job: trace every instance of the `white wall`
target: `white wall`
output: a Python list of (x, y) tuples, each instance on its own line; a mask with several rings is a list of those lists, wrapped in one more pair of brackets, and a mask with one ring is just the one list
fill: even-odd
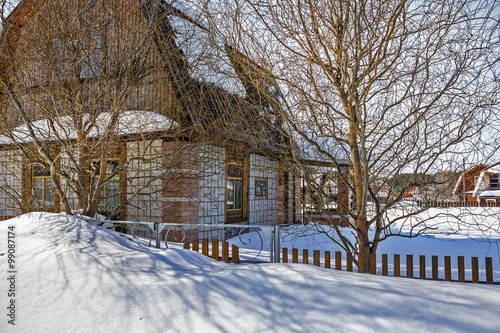
[(162, 193), (163, 189), (162, 176), (165, 172), (162, 161), (162, 142), (161, 138), (156, 140), (133, 141), (127, 143), (127, 159), (129, 164), (127, 170), (127, 197), (130, 202), (127, 208), (127, 219), (145, 222), (162, 222), (162, 204), (163, 200)]
[(16, 216), (22, 213), (20, 206), (22, 200), (23, 190), (22, 185), (23, 163), (22, 157), (16, 149), (0, 150), (0, 216)]
[[(249, 209), (248, 216), (248, 220), (249, 224), (273, 225), (277, 223), (278, 203), (277, 205), (278, 191), (278, 163), (264, 156), (255, 154), (250, 154), (249, 159), (249, 186), (248, 205)], [(268, 192), (267, 199), (255, 199), (255, 178), (267, 178)]]

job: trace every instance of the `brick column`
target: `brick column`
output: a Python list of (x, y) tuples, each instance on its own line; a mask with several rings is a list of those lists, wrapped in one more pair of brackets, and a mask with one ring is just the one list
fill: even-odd
[[(199, 216), (199, 170), (197, 158), (198, 154), (196, 150), (190, 148), (188, 143), (178, 142), (163, 142), (163, 161), (164, 167), (167, 172), (163, 179), (162, 223), (166, 223), (197, 224)], [(170, 231), (168, 237), (168, 241), (182, 241), (182, 235), (180, 231)], [(186, 231), (186, 243), (198, 238), (198, 229), (194, 230)]]
[[(344, 179), (348, 181), (349, 179), (349, 167), (343, 167), (340, 174), (337, 174), (337, 184), (338, 192), (337, 194), (338, 202), (343, 205), (349, 209), (352, 207), (350, 205), (351, 201), (351, 192), (348, 186), (344, 183)], [(337, 210), (339, 215), (345, 215), (349, 212), (339, 205)]]

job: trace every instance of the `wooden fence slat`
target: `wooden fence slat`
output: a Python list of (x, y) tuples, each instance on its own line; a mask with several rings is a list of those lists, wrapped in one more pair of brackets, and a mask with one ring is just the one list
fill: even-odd
[(209, 243), (207, 238), (203, 238), (205, 239), (202, 239), (202, 254), (206, 256), (209, 256)]
[(212, 239), (212, 257), (213, 259), (218, 261), (219, 259), (219, 243), (217, 239)]
[(223, 241), (222, 244), (222, 261), (227, 262), (229, 262), (229, 243), (225, 241)]
[(298, 249), (294, 248), (292, 250), (292, 263), (298, 263)]
[(340, 251), (336, 251), (335, 254), (335, 269), (337, 270), (341, 270), (342, 268), (341, 253)]
[(192, 245), (192, 251), (200, 252), (199, 251), (199, 240), (197, 239), (195, 240), (193, 240)]
[(445, 280), (447, 281), (451, 281), (451, 258), (450, 256), (446, 256), (444, 257), (445, 265)]
[(462, 256), (458, 256), (458, 281), (461, 282), (465, 282), (465, 264), (464, 257)]
[(331, 265), (331, 258), (330, 251), (325, 251), (325, 268), (330, 269)]
[(364, 273), (364, 259), (365, 261), (364, 255), (360, 253), (358, 256), (358, 273)]
[(308, 249), (303, 249), (303, 264), (308, 264)]
[(320, 266), (320, 251), (318, 250), (314, 250), (313, 253), (313, 265), (316, 266)]
[(432, 256), (432, 280), (438, 280), (439, 278), (439, 271), (438, 260), (438, 256)]
[(493, 272), (492, 257), (486, 257), (485, 260), (486, 260), (485, 264), (486, 268), (486, 283), (489, 284), (493, 284)]
[(426, 279), (426, 268), (425, 257), (424, 255), (420, 255), (419, 258), (419, 272), (420, 270), (419, 278), (422, 279)]
[(394, 268), (394, 276), (396, 277), (400, 277), (400, 255), (398, 254), (394, 254), (394, 262), (393, 260)]
[(375, 275), (376, 275), (376, 255), (375, 253), (371, 253), (370, 256), (370, 274)]
[(232, 262), (236, 264), (238, 264), (240, 263), (239, 256), (239, 248), (235, 245), (233, 243), (232, 248)]
[(354, 271), (353, 270), (353, 261), (352, 254), (351, 252), (347, 252), (346, 255), (346, 270), (350, 272)]
[(183, 249), (185, 249), (189, 250), (190, 248), (190, 243), (188, 242), (183, 244)]
[(475, 283), (479, 283), (479, 274), (478, 257), (472, 257), (471, 260), (472, 278), (472, 282)]
[(382, 275), (384, 276), (388, 276), (388, 255), (386, 254), (382, 254)]
[(413, 255), (407, 255), (406, 258), (406, 277), (409, 278), (413, 278)]
[(288, 248), (282, 248), (282, 262), (284, 263), (288, 263)]

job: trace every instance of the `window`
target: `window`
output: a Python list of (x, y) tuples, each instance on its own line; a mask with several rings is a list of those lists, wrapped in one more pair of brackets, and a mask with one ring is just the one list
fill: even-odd
[(255, 178), (255, 195), (256, 199), (266, 199), (267, 197), (267, 178)]
[(499, 176), (498, 174), (490, 174), (490, 190), (498, 190), (500, 189)]
[(87, 50), (92, 50), (84, 57), (80, 66), (80, 78), (98, 77), (101, 73), (101, 69), (103, 56), (102, 41), (101, 33), (93, 32), (90, 39), (86, 41), (85, 46)]
[(33, 170), (33, 192), (34, 196), (35, 204), (38, 208), (44, 211), (51, 211), (55, 210), (55, 202), (54, 189), (53, 184), (51, 180), (49, 171), (45, 170), (40, 167), (35, 167)]
[[(111, 213), (117, 209), (119, 205), (119, 186), (120, 182), (119, 175), (117, 171), (119, 161), (115, 159), (112, 159), (107, 161), (106, 177), (113, 175), (111, 179), (104, 185), (101, 194), (101, 199), (98, 205), (98, 212), (104, 215)], [(92, 164), (93, 172), (92, 186), (94, 190), (98, 183), (100, 175), (100, 161), (95, 160)]]
[(76, 66), (78, 66), (80, 74), (80, 78), (85, 79), (99, 76), (101, 73), (103, 57), (103, 47), (102, 36), (100, 32), (94, 31), (81, 39), (76, 41), (70, 41), (71, 45), (68, 48), (68, 42), (62, 42), (56, 39), (53, 43), (54, 56), (56, 57), (55, 70), (52, 74), (52, 79), (61, 78), (66, 80)]
[(242, 166), (238, 164), (229, 164), (227, 167), (227, 210), (241, 210), (242, 208), (243, 180)]

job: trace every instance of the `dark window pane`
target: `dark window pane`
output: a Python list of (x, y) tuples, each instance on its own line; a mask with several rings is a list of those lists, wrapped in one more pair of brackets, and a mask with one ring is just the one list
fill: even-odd
[(242, 181), (240, 180), (235, 180), (234, 193), (234, 203), (235, 209), (242, 209)]
[(232, 179), (228, 179), (227, 182), (227, 209), (234, 209), (234, 180)]

